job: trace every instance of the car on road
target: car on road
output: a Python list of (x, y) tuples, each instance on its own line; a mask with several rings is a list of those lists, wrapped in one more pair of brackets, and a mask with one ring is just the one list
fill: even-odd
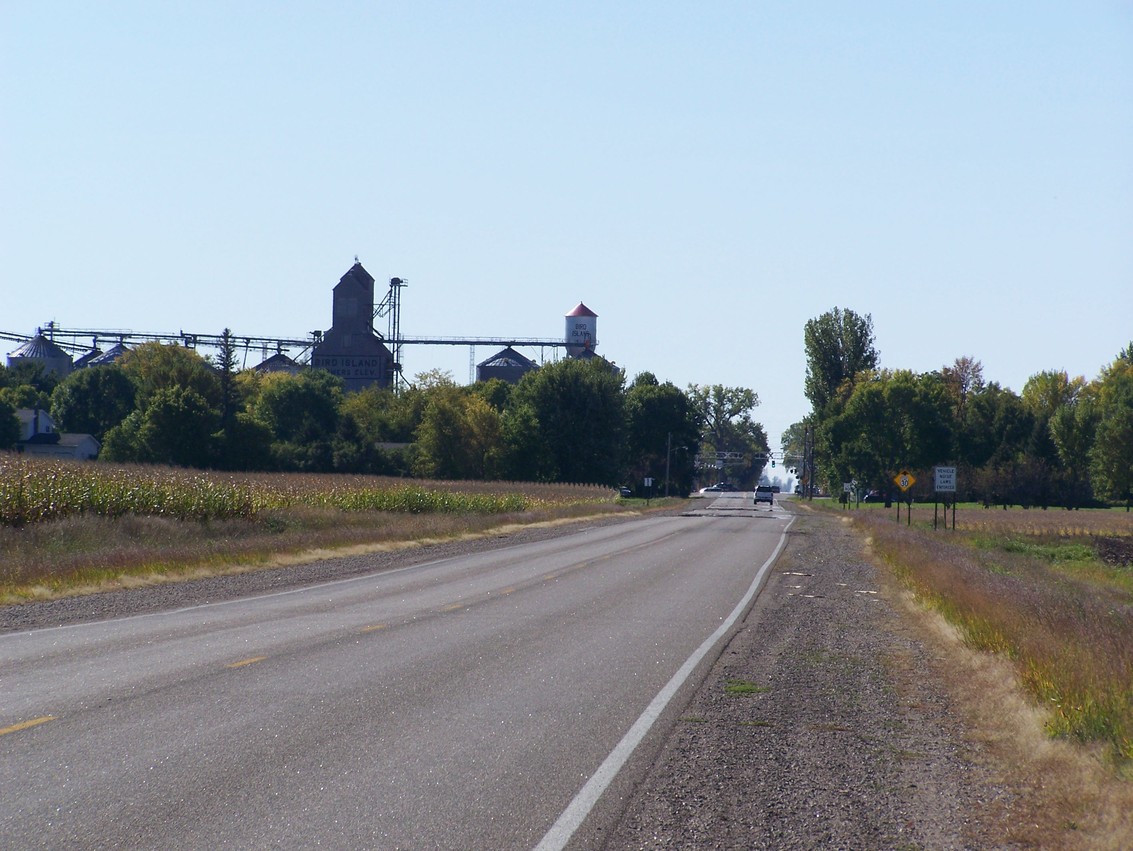
[(718, 484), (705, 487), (700, 489), (699, 493), (703, 494), (712, 493), (722, 492), (726, 490), (725, 488)]
[(774, 502), (774, 491), (772, 485), (758, 485), (755, 491), (753, 499), (753, 504), (758, 504), (761, 502), (765, 502), (772, 506)]

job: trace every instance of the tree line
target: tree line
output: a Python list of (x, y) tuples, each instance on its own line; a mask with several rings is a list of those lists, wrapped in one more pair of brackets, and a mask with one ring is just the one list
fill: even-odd
[(693, 385), (683, 390), (644, 371), (627, 384), (624, 373), (600, 358), (559, 360), (528, 373), (515, 385), (495, 379), (468, 386), (458, 385), (447, 372), (431, 371), (417, 375), (412, 387), (396, 392), (375, 386), (357, 393), (344, 393), (342, 380), (325, 371), (307, 368), (294, 373), (237, 370), (235, 340), (211, 360), (188, 348), (152, 343), (140, 345), (112, 364), (79, 369), (61, 379), (34, 363), (0, 369), (0, 449), (11, 448), (18, 440), (17, 408), (49, 410), (60, 431), (92, 434), (102, 443), (99, 460), (243, 471), (333, 472), (457, 479), (492, 479), (640, 485), (647, 476), (657, 480), (653, 493), (657, 495), (667, 471), (672, 493), (687, 494), (699, 474), (694, 463), (698, 453), (741, 452), (745, 460), (734, 473), (742, 483), (758, 480), (767, 448), (766, 433), (750, 416), (759, 399), (752, 389)]
[(957, 467), (959, 499), (1006, 505), (1074, 507), (1133, 499), (1133, 342), (1092, 380), (1070, 376), (1064, 371), (1042, 371), (1030, 376), (1020, 394), (984, 378), (982, 363), (968, 356), (928, 373), (881, 368), (870, 316), (836, 308), (808, 322), (804, 329), (807, 369), (804, 390), (813, 408), (807, 420), (793, 425), (784, 439), (799, 454), (808, 438), (813, 441), (816, 483), (840, 494), (844, 482), (856, 481), (862, 488), (893, 492), (893, 475), (904, 468), (919, 475), (918, 494), (931, 494), (931, 469), (938, 465)]

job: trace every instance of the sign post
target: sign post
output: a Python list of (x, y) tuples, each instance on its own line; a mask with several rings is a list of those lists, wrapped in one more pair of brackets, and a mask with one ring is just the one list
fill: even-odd
[[(934, 490), (936, 494), (952, 494), (952, 529), (955, 530), (956, 499), (954, 495), (956, 491), (956, 466), (936, 466), (934, 470)], [(945, 518), (945, 526), (947, 529), (947, 520), (948, 498), (944, 496)], [(934, 531), (937, 527), (936, 512), (936, 503), (934, 499)]]
[[(916, 483), (916, 478), (908, 469), (903, 469), (892, 479), (903, 494), (907, 494), (908, 490)], [(911, 495), (907, 500), (907, 523), (911, 526)], [(898, 502), (897, 521), (899, 522), (900, 509), (900, 499)]]

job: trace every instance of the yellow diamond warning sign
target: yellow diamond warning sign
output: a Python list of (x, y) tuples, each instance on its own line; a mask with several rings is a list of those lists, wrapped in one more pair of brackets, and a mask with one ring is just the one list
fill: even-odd
[(916, 480), (915, 476), (907, 470), (902, 470), (892, 479), (902, 492), (905, 492), (915, 484)]

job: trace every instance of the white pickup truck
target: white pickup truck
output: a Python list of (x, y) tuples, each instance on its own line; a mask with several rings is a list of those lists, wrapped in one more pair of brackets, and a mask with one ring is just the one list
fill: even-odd
[(758, 504), (761, 502), (765, 502), (772, 506), (774, 501), (774, 494), (773, 487), (769, 485), (758, 485), (754, 493), (753, 504)]

